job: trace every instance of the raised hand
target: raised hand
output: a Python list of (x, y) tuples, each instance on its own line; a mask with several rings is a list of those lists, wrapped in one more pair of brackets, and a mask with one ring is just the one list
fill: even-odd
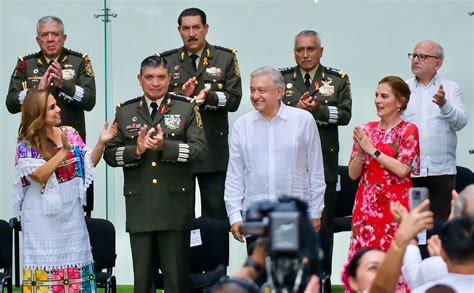
[(41, 78), (39, 83), (38, 88), (40, 90), (47, 90), (52, 82), (53, 80), (53, 78), (50, 73), (51, 72), (51, 68), (49, 66)]
[(190, 97), (193, 93), (195, 89), (196, 85), (196, 77), (192, 77), (185, 82), (182, 87), (182, 93), (185, 97), (186, 96)]
[(63, 84), (63, 78), (61, 65), (58, 62), (54, 60), (54, 62), (53, 60), (48, 68), (49, 70), (50, 68), (50, 75), (52, 79), (53, 85), (58, 88), (61, 88)]
[(156, 150), (163, 150), (164, 144), (164, 134), (162, 128), (160, 124), (158, 124), (157, 127), (157, 133), (153, 138), (155, 141)]
[(156, 141), (152, 138), (152, 134), (155, 130), (152, 126), (149, 130), (147, 125), (143, 125), (140, 129), (138, 133), (136, 155), (141, 156), (147, 149), (156, 150)]
[(67, 130), (68, 129), (64, 128), (61, 133), (61, 141), (62, 145), (65, 150), (70, 151), (72, 148), (72, 146), (69, 141), (67, 137)]
[(354, 130), (354, 137), (363, 152), (370, 154), (371, 154), (375, 151), (375, 147), (373, 145), (371, 140), (360, 127), (355, 127)]
[(445, 97), (445, 92), (441, 83), (437, 91), (434, 95), (432, 101), (432, 102), (436, 104), (440, 107), (441, 107), (445, 105), (447, 101)]
[(209, 90), (205, 88), (203, 88), (195, 98), (196, 104), (200, 105), (204, 102), (208, 95)]
[(117, 134), (117, 130), (118, 130), (117, 126), (114, 122), (109, 128), (108, 126), (108, 122), (105, 122), (103, 127), (100, 132), (99, 141), (105, 144), (106, 143), (112, 139)]

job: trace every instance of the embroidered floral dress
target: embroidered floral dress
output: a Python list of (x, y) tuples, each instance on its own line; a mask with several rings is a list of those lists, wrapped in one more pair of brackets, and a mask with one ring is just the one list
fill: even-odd
[[(408, 209), (408, 191), (411, 185), (410, 173), (402, 179), (392, 173), (366, 153), (364, 160), (362, 173), (355, 200), (352, 221), (352, 233), (349, 248), (349, 260), (362, 247), (372, 247), (387, 251), (398, 227), (390, 211), (390, 202), (398, 201)], [(362, 129), (371, 139), (373, 146), (383, 153), (398, 160), (402, 163), (412, 167), (412, 174), (419, 174), (419, 139), (417, 127), (411, 123), (402, 121), (392, 128), (387, 130), (380, 129), (377, 122), (370, 122), (363, 125)], [(401, 277), (396, 292), (406, 292), (408, 287)], [(352, 152), (351, 161), (355, 158), (356, 150), (355, 145)]]
[(13, 202), (15, 215), (20, 218), (22, 226), (23, 246), (23, 292), (67, 293), (97, 292), (90, 243), (82, 206), (85, 202), (85, 191), (92, 181), (94, 168), (90, 159), (90, 153), (75, 129), (66, 126), (67, 132), (67, 137), (73, 148), (44, 186), (31, 179), (29, 175), (46, 162), (39, 152), (25, 140), (18, 140), (15, 163), (14, 194)]

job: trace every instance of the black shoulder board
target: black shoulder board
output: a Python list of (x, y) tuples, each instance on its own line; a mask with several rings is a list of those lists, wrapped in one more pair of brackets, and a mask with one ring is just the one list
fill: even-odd
[(286, 67), (282, 68), (278, 68), (278, 71), (283, 75), (284, 75), (288, 73), (292, 73), (294, 70), (294, 68)]
[(135, 103), (141, 100), (141, 97), (139, 97), (123, 102), (122, 102), (117, 105), (117, 107), (119, 107), (127, 105), (134, 103)]
[(64, 48), (65, 50), (68, 54), (80, 57), (84, 57), (82, 56), (86, 54), (83, 53), (79, 53), (81, 52), (74, 51), (70, 49)]
[(177, 94), (173, 92), (170, 92), (169, 94), (169, 98), (176, 100), (177, 100), (189, 103), (194, 103), (194, 99), (186, 96)]
[(154, 55), (162, 57), (165, 57), (171, 55), (175, 53), (180, 49), (178, 48), (174, 48), (176, 49), (173, 49), (165, 51), (157, 52), (159, 51), (155, 52), (155, 54)]
[(236, 50), (234, 49), (232, 49), (216, 45), (212, 46), (215, 47), (217, 49), (218, 49), (229, 52), (235, 54), (236, 52)]
[(342, 70), (337, 69), (328, 67), (326, 67), (326, 72), (330, 74), (340, 76), (338, 77), (344, 78), (347, 74), (347, 72)]
[(19, 60), (22, 61), (27, 60), (32, 58), (36, 58), (40, 56), (41, 54), (41, 52), (37, 52), (35, 53), (29, 54), (25, 56), (19, 56)]

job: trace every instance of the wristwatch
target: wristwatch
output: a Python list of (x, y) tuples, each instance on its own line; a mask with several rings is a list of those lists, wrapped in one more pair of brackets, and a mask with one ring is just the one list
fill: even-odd
[(372, 156), (374, 159), (378, 158), (381, 154), (381, 153), (377, 148), (374, 153), (373, 152)]

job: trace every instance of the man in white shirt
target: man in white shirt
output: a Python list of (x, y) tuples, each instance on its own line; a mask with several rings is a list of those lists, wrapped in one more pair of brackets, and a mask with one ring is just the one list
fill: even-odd
[(239, 227), (242, 223), (242, 214), (253, 204), (262, 200), (275, 200), (283, 195), (297, 197), (308, 203), (309, 212), (315, 230), (320, 228), (320, 219), (324, 206), (325, 181), (320, 140), (318, 130), (313, 117), (309, 112), (284, 105), (281, 100), (285, 87), (282, 75), (276, 70), (270, 67), (262, 67), (251, 73), (250, 91), (251, 95), (251, 103), (256, 109), (238, 118), (233, 127), (230, 143), (230, 156), (226, 178), (224, 198), (233, 236), (237, 241), (244, 242), (244, 235), (240, 234)]
[(420, 176), (412, 179), (414, 186), (423, 186), (428, 188), (430, 192), (430, 208), (434, 213), (435, 220), (446, 220), (450, 212), (451, 192), (455, 188), (457, 131), (461, 130), (468, 122), (468, 116), (464, 108), (462, 93), (458, 83), (440, 77), (437, 72), (443, 64), (444, 56), (443, 48), (438, 44), (432, 41), (423, 41), (417, 44), (413, 52), (408, 55), (411, 60), (411, 70), (415, 76), (406, 81), (410, 88), (411, 94), (407, 109), (402, 116), (405, 120), (416, 124), (419, 130), (420, 138), (420, 155), (421, 159)]

